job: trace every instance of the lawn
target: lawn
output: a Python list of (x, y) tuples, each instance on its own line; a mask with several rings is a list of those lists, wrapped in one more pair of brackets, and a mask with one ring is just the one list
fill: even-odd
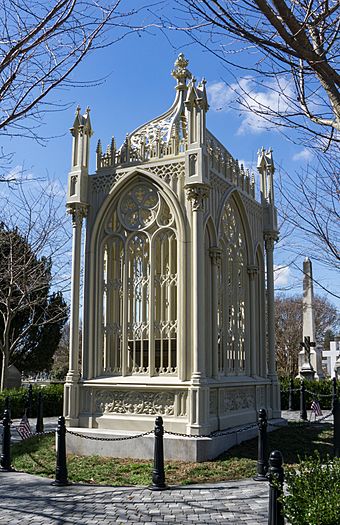
[[(257, 439), (252, 439), (229, 450), (214, 460), (199, 463), (176, 461), (165, 461), (166, 482), (171, 485), (181, 485), (206, 482), (214, 482), (247, 478), (253, 476), (256, 471), (257, 447)], [(85, 457), (69, 455), (67, 459), (68, 474), (70, 482), (101, 484), (114, 486), (147, 485), (151, 483), (151, 474), (154, 463), (150, 460), (140, 460), (107, 458), (96, 456), (89, 456)], [(299, 459), (312, 454), (314, 450), (319, 451), (321, 457), (331, 456), (333, 451), (332, 439), (333, 435), (333, 426), (329, 424), (291, 423), (268, 434), (269, 450), (279, 449), (283, 455), (285, 464), (296, 464)], [(12, 448), (12, 464), (16, 470), (47, 477), (53, 478), (55, 473), (55, 439), (54, 434), (35, 436), (23, 442), (14, 444)]]

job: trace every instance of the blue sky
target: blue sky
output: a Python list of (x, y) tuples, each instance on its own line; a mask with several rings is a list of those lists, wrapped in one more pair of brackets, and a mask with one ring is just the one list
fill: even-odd
[[(278, 177), (281, 169), (293, 173), (301, 168), (312, 158), (307, 150), (288, 141), (274, 127), (270, 131), (262, 129), (257, 119), (236, 109), (230, 109), (230, 94), (223, 80), (233, 83), (233, 78), (219, 60), (200, 47), (190, 43), (184, 35), (173, 33), (169, 39), (156, 30), (151, 30), (147, 33), (133, 34), (111, 47), (97, 52), (88, 58), (77, 70), (73, 79), (80, 82), (92, 81), (92, 86), (84, 88), (78, 87), (63, 88), (54, 93), (53, 100), (71, 106), (64, 111), (51, 112), (46, 117), (40, 131), (45, 137), (53, 137), (43, 145), (26, 138), (15, 138), (2, 141), (5, 150), (13, 152), (13, 169), (18, 171), (22, 165), (31, 177), (58, 179), (62, 187), (66, 187), (67, 177), (71, 160), (71, 137), (69, 130), (73, 123), (75, 107), (79, 104), (83, 111), (89, 105), (91, 109), (91, 119), (94, 132), (91, 143), (91, 171), (94, 171), (96, 143), (100, 137), (104, 148), (110, 141), (114, 134), (119, 145), (127, 134), (144, 122), (164, 112), (171, 104), (175, 95), (175, 82), (170, 73), (178, 54), (181, 50), (190, 61), (189, 70), (199, 79), (205, 76), (211, 106), (207, 118), (207, 127), (221, 141), (234, 157), (244, 162), (247, 167), (256, 166), (257, 152), (260, 147), (272, 147)], [(277, 287), (289, 288), (289, 293), (300, 293), (302, 289), (302, 275), (295, 266), (287, 266), (278, 274)], [(338, 274), (314, 264), (314, 278), (340, 296), (340, 279)], [(285, 250), (287, 239), (277, 245), (275, 264), (284, 266), (294, 260), (294, 264), (301, 268), (304, 256), (314, 257), (312, 253), (304, 253), (296, 257)], [(258, 93), (259, 97), (271, 97), (265, 89)], [(340, 306), (340, 300), (329, 297), (332, 302)], [(315, 293), (321, 292), (315, 284)]]

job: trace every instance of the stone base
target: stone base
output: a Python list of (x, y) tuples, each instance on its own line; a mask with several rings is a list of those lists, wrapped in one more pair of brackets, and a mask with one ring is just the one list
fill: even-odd
[[(96, 455), (107, 457), (142, 459), (154, 459), (154, 437), (153, 433), (149, 435), (132, 439), (125, 439), (114, 441), (103, 441), (96, 439), (88, 439), (82, 436), (101, 438), (127, 438), (140, 435), (136, 432), (77, 428), (67, 428), (66, 439), (67, 453), (86, 456), (91, 455)], [(257, 427), (243, 431), (249, 425), (232, 428), (235, 433), (216, 436), (209, 438), (199, 438), (176, 436), (164, 433), (164, 454), (165, 460), (180, 460), (194, 462), (200, 462), (213, 459), (233, 446), (257, 436), (258, 432)], [(269, 420), (272, 424), (282, 426), (288, 423), (282, 418)], [(269, 425), (267, 430), (271, 431), (277, 429)], [(80, 434), (78, 436), (72, 433)]]
[(305, 380), (308, 381), (313, 381), (315, 378), (315, 373), (313, 369), (304, 368), (306, 369), (301, 369), (299, 374), (300, 378)]

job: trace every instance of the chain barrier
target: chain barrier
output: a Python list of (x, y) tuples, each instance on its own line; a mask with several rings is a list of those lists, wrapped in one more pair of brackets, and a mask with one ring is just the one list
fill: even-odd
[(51, 435), (56, 433), (56, 429), (52, 430), (51, 430), (44, 432), (46, 431), (42, 432), (36, 432), (32, 435), (37, 436), (44, 436)]
[[(320, 423), (325, 420), (332, 416), (333, 416), (333, 412), (331, 412), (318, 419), (316, 419), (313, 421), (308, 420), (306, 421), (299, 419), (301, 420), (295, 421), (297, 422), (304, 425), (312, 425)], [(274, 427), (277, 428), (282, 428), (282, 425), (271, 423), (269, 420), (268, 422), (268, 426)]]
[(255, 422), (254, 424), (249, 425), (246, 427), (236, 430), (224, 430), (211, 432), (210, 434), (190, 435), (168, 431), (165, 428), (164, 433), (171, 435), (180, 437), (193, 438), (208, 438), (224, 436), (234, 434), (241, 433), (248, 430), (255, 428), (258, 426)]
[(324, 397), (331, 397), (334, 395), (332, 394), (323, 394), (312, 392), (306, 389), (305, 392), (315, 397), (315, 398)]
[(332, 416), (333, 416), (333, 412), (331, 412), (321, 418), (320, 419), (316, 419), (314, 422), (310, 422), (311, 424), (318, 423), (319, 423), (327, 419)]
[(153, 430), (148, 431), (137, 435), (121, 437), (121, 438), (100, 437), (86, 435), (68, 430), (67, 428), (65, 432), (78, 437), (91, 440), (100, 441), (122, 441), (134, 439), (148, 435), (152, 434)]
[[(164, 433), (174, 436), (182, 437), (187, 438), (197, 438), (195, 439), (204, 438), (208, 438), (224, 436), (241, 433), (249, 430), (257, 428), (258, 425), (255, 423), (245, 427), (241, 429), (235, 430), (215, 431), (208, 434), (190, 435), (168, 431), (164, 428)], [(137, 435), (117, 438), (105, 437), (101, 437), (91, 436), (79, 433), (66, 429), (66, 432), (72, 435), (85, 439), (100, 441), (122, 441), (134, 439), (148, 435), (152, 434), (155, 431), (151, 430)]]

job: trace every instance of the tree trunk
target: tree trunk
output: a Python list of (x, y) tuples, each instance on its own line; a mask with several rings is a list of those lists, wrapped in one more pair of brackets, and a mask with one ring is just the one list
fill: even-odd
[(2, 355), (2, 361), (1, 380), (0, 391), (2, 391), (5, 389), (7, 380), (8, 364), (8, 357), (7, 352), (3, 352)]

